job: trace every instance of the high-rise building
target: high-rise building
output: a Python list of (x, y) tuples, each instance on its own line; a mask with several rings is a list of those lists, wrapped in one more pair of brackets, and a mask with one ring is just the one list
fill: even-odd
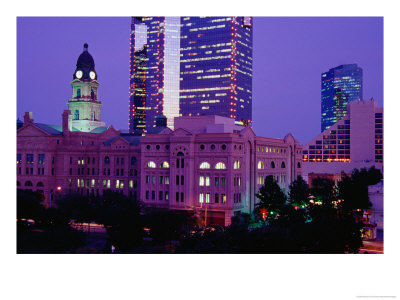
[(303, 151), (303, 176), (306, 177), (311, 173), (324, 174), (337, 174), (340, 176), (341, 172), (351, 173), (354, 168), (368, 168), (374, 166), (383, 172), (383, 108), (377, 106), (377, 102), (373, 99), (365, 101), (362, 100), (350, 102), (347, 107), (347, 112), (346, 116), (339, 120), (333, 125), (321, 133), (304, 146)]
[(217, 115), (235, 119), (237, 125), (251, 125), (252, 119), (252, 19), (248, 17), (181, 17), (180, 74), (180, 114), (184, 116)]
[(167, 118), (168, 126), (173, 127), (173, 118), (179, 116), (179, 59), (180, 17), (133, 17), (131, 24), (130, 69), (130, 90), (129, 113), (129, 132), (143, 133), (156, 126), (156, 117), (164, 115)]
[(321, 74), (321, 133), (346, 115), (347, 110), (346, 109), (348, 103), (352, 101), (363, 99), (362, 86), (363, 70), (356, 64), (345, 64), (331, 69), (327, 72)]

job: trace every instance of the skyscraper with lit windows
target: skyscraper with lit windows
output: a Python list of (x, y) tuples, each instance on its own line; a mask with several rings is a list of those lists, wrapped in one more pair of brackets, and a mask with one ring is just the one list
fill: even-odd
[(252, 119), (252, 38), (253, 34), (252, 21), (251, 17), (181, 17), (180, 76), (180, 115), (185, 116), (218, 115), (234, 119), (237, 125), (251, 125)]
[(130, 68), (129, 123), (129, 131), (132, 133), (143, 133), (156, 126), (156, 116), (165, 116), (169, 127), (173, 128), (173, 118), (179, 116), (179, 61), (180, 17), (133, 17), (131, 24)]
[(346, 115), (347, 110), (346, 109), (348, 103), (356, 100), (363, 99), (362, 86), (363, 70), (356, 64), (345, 64), (331, 69), (327, 72), (321, 74), (321, 133)]

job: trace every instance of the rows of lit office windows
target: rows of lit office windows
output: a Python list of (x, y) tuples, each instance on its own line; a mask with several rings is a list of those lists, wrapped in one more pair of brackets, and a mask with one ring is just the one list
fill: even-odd
[(383, 113), (375, 113), (375, 162), (380, 163), (384, 162), (383, 161)]
[(230, 55), (224, 55), (226, 56), (219, 55), (218, 56), (206, 57), (201, 58), (185, 59), (181, 60), (181, 63), (190, 62), (201, 61), (216, 60), (230, 58)]
[(222, 203), (220, 204), (225, 204), (226, 202), (226, 194), (223, 194), (215, 193), (213, 198), (211, 201), (210, 193), (199, 193), (199, 203), (204, 203), (208, 204), (209, 203), (213, 204), (213, 203), (217, 204)]

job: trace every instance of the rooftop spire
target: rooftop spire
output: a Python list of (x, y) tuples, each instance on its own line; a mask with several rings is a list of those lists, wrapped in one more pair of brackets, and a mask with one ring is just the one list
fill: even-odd
[(84, 45), (84, 51), (88, 51), (88, 45), (86, 42)]

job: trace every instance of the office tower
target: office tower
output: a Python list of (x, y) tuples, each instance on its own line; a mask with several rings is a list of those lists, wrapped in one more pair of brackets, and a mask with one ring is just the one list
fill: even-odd
[(173, 118), (179, 116), (179, 44), (180, 32), (179, 17), (133, 17), (131, 24), (130, 67), (130, 90), (129, 113), (129, 131), (139, 134), (143, 133), (156, 126), (156, 116), (165, 116), (169, 127), (173, 128)]
[(357, 64), (345, 64), (331, 69), (321, 75), (321, 133), (346, 115), (346, 108), (348, 103), (352, 101), (363, 99), (362, 88), (362, 81), (363, 73), (362, 68), (358, 67)]
[(303, 151), (303, 176), (306, 177), (309, 173), (322, 174), (337, 174), (339, 179), (342, 171), (349, 173), (354, 169), (367, 168), (374, 166), (383, 171), (383, 142), (384, 138), (383, 133), (383, 108), (378, 106), (376, 101), (372, 99), (365, 101), (362, 100), (350, 102), (347, 106), (347, 115), (341, 119), (317, 136), (304, 146)]
[(237, 125), (251, 125), (252, 119), (252, 19), (248, 17), (181, 17), (180, 78), (180, 114), (184, 116), (217, 115), (234, 119)]

